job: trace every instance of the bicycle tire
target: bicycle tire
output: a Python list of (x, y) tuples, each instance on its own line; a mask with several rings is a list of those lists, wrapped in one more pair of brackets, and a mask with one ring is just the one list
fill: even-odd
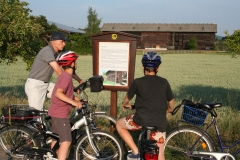
[[(215, 150), (215, 146), (213, 141), (211, 137), (205, 132), (199, 128), (198, 128), (194, 126), (187, 125), (183, 125), (185, 126), (180, 126), (172, 129), (167, 135), (165, 142), (165, 157), (166, 159), (177, 160), (181, 160), (197, 159), (197, 158), (201, 159), (200, 155), (196, 157), (196, 154), (195, 157), (194, 157), (189, 150), (199, 138), (203, 135), (199, 142), (196, 145), (193, 150), (196, 151), (213, 151)], [(211, 158), (210, 156), (206, 157), (205, 155), (205, 158)]]
[(116, 119), (109, 115), (102, 113), (95, 113), (94, 115), (93, 113), (94, 121), (96, 124), (98, 129), (103, 130), (109, 131), (109, 129), (116, 129)]
[(10, 156), (14, 158), (29, 159), (37, 159), (39, 158), (35, 156), (35, 157), (30, 154), (29, 151), (24, 151), (22, 147), (27, 147), (40, 146), (40, 142), (39, 139), (33, 137), (34, 133), (33, 135), (34, 132), (30, 129), (24, 126), (7, 126), (2, 129), (0, 133), (0, 145), (5, 152)]
[(96, 155), (92, 148), (88, 139), (87, 134), (84, 134), (78, 141), (74, 150), (74, 154), (75, 160), (87, 160), (91, 159), (92, 160), (96, 159), (107, 160), (111, 159), (114, 160), (123, 160), (124, 153), (123, 152), (123, 147), (119, 140), (111, 133), (101, 130), (97, 130), (93, 131), (91, 136), (93, 137), (92, 139), (96, 147), (100, 152), (101, 157), (96, 157)]

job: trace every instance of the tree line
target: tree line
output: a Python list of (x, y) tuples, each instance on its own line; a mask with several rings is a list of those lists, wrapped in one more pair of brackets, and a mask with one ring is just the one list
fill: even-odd
[[(38, 16), (34, 16), (30, 15), (31, 9), (27, 6), (30, 5), (26, 2), (18, 0), (0, 0), (0, 5), (0, 63), (5, 63), (9, 64), (17, 61), (17, 57), (21, 57), (27, 65), (28, 70), (33, 62), (34, 58), (40, 49), (48, 44), (48, 41), (52, 33), (58, 30), (55, 24), (48, 24), (46, 17), (42, 15)], [(92, 7), (88, 7), (88, 17), (87, 15), (88, 22), (87, 27), (83, 29), (86, 32), (83, 34), (70, 34), (68, 38), (71, 41), (66, 43), (65, 50), (73, 50), (79, 54), (91, 54), (92, 47), (91, 40), (91, 35), (100, 33), (100, 24), (102, 20), (98, 18), (98, 15)], [(231, 36), (226, 30), (226, 37), (224, 37), (224, 42), (227, 46), (229, 51), (232, 53), (232, 57), (237, 57), (240, 53), (240, 30), (236, 30)], [(196, 43), (196, 39), (192, 38), (189, 44), (189, 48), (195, 48), (197, 44)]]

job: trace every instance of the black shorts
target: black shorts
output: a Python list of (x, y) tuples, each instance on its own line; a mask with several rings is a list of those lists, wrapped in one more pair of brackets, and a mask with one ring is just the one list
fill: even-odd
[(52, 121), (52, 132), (58, 134), (60, 139), (60, 142), (69, 141), (67, 142), (72, 142), (71, 129), (70, 123), (68, 118), (61, 118), (51, 117)]

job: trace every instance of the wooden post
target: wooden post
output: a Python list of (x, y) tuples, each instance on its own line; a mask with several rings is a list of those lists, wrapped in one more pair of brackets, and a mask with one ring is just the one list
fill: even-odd
[(111, 98), (110, 102), (111, 104), (110, 111), (110, 115), (114, 117), (115, 118), (117, 118), (117, 91), (111, 91)]

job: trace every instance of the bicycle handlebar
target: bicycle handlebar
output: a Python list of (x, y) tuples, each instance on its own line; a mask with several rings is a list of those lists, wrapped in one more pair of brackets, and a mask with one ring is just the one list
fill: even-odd
[(74, 87), (74, 92), (78, 92), (76, 91), (78, 90), (82, 91), (86, 89), (88, 86), (89, 79), (87, 79), (87, 80), (79, 85), (75, 88)]

